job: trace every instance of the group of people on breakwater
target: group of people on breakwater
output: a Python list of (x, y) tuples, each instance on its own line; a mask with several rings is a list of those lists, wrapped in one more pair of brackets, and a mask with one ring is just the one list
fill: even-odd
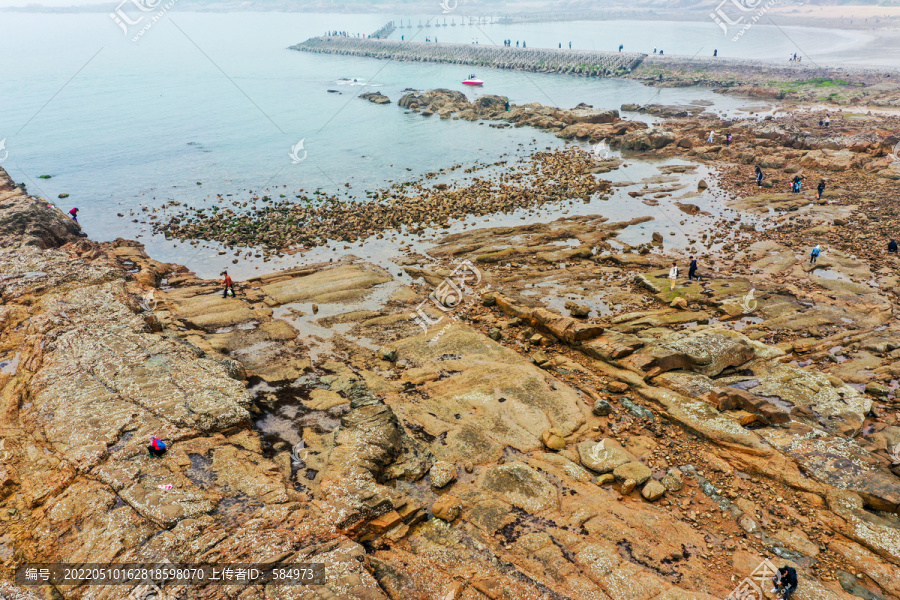
[[(505, 47), (512, 47), (512, 40), (508, 39), (503, 41), (504, 48)], [(521, 46), (522, 48), (526, 48), (527, 47), (526, 43), (523, 39), (521, 42)], [(520, 47), (520, 41), (516, 39), (515, 46), (516, 47)], [(570, 43), (570, 49), (571, 47), (571, 41)]]
[(363, 33), (352, 34), (346, 31), (327, 31), (325, 37), (345, 37), (352, 38), (350, 37), (361, 38), (367, 38), (367, 34)]

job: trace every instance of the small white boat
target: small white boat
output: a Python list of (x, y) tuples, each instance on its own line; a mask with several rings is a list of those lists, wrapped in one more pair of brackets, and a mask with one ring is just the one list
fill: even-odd
[(481, 86), (485, 83), (474, 75), (470, 75), (467, 79), (462, 82), (464, 85), (477, 86)]

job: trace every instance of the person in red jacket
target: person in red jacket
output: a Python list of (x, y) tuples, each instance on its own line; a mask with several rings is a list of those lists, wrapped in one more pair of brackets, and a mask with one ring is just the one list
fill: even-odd
[(72, 208), (69, 212), (70, 215), (74, 222), (78, 223), (77, 216), (78, 210), (77, 206), (76, 208)]
[(224, 276), (223, 285), (223, 298), (228, 298), (229, 289), (233, 298), (235, 295), (233, 284), (231, 277), (228, 274), (226, 270), (221, 274)]

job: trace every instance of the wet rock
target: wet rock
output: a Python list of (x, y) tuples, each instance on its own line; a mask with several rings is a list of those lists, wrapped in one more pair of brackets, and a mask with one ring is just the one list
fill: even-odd
[(583, 304), (579, 304), (568, 299), (565, 303), (565, 308), (570, 311), (571, 316), (578, 318), (585, 318), (589, 316), (591, 310), (588, 306)]

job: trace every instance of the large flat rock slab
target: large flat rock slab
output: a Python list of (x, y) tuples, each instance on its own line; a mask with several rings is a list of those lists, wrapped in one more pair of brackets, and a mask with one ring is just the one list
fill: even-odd
[(438, 458), (451, 461), (482, 461), (498, 455), (503, 447), (510, 446), (522, 452), (541, 448), (541, 432), (554, 427), (564, 436), (570, 435), (585, 422), (586, 403), (577, 392), (516, 353), (496, 343), (467, 326), (453, 322), (433, 344), (434, 332), (399, 341), (395, 346), (401, 358), (408, 360), (417, 368), (439, 373), (439, 378), (416, 385), (410, 397), (416, 400), (387, 399), (403, 419), (412, 422), (434, 438), (440, 437), (443, 442), (432, 444), (432, 450)]
[(370, 292), (373, 287), (391, 281), (392, 278), (388, 272), (376, 266), (352, 264), (323, 270), (303, 277), (281, 281), (262, 286), (262, 291), (271, 298), (272, 305), (302, 302), (327, 303), (359, 300)]

